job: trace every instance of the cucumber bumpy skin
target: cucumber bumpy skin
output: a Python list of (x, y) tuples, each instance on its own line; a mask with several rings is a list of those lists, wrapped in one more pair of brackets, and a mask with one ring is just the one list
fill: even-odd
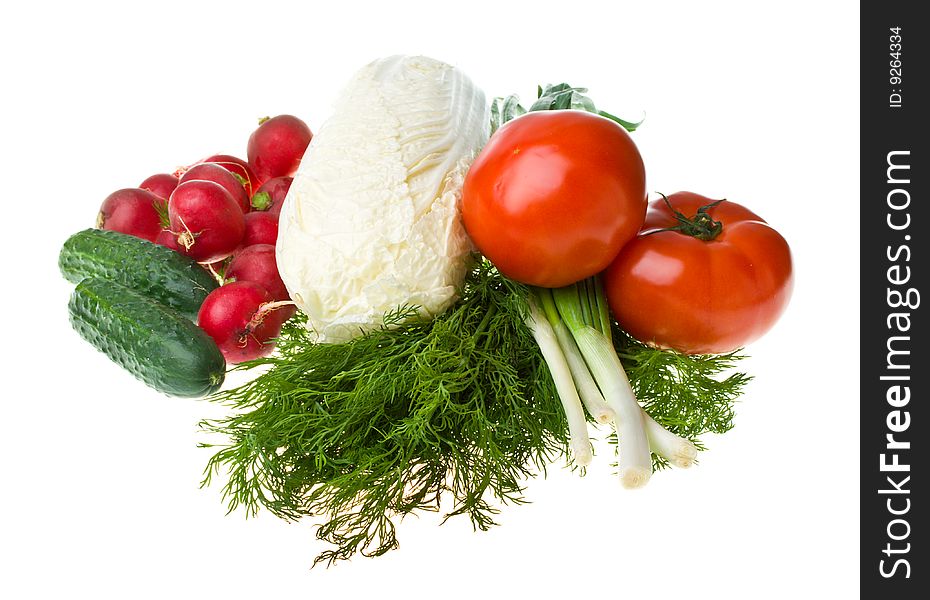
[(201, 397), (217, 391), (224, 381), (226, 367), (224, 359), (216, 344), (205, 332), (179, 313), (125, 286), (103, 279), (87, 278), (77, 285), (69, 301), (69, 311), (71, 324), (81, 337), (103, 352), (112, 360), (154, 389), (171, 396), (186, 397)]
[(169, 248), (132, 236), (118, 232), (96, 229), (87, 229), (71, 236), (64, 244), (59, 256), (59, 267), (63, 276), (72, 283), (77, 283), (88, 277), (93, 277), (115, 281), (163, 304), (177, 310), (190, 319), (195, 321), (200, 306), (208, 294), (219, 286), (217, 281), (208, 271), (191, 259)]

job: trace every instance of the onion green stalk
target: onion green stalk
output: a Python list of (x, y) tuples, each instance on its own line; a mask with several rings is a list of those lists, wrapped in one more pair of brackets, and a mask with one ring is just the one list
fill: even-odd
[(620, 477), (625, 488), (636, 488), (645, 485), (653, 473), (650, 449), (646, 436), (642, 412), (610, 339), (594, 328), (576, 320), (570, 309), (562, 311), (565, 300), (560, 303), (558, 290), (554, 290), (554, 295), (561, 314), (570, 316), (565, 321), (576, 343), (603, 395), (604, 399), (615, 415), (614, 423), (618, 439), (618, 461)]
[[(606, 402), (573, 338), (559, 315), (550, 290), (537, 290), (536, 296), (548, 319), (571, 371), (577, 392), (584, 406), (595, 421), (601, 424), (612, 423), (616, 420), (614, 412)], [(641, 408), (647, 440), (651, 451), (666, 460), (672, 465), (682, 468), (688, 468), (695, 462), (698, 448), (691, 441), (673, 433), (666, 429), (650, 416), (646, 410)]]
[(680, 467), (689, 467), (697, 454), (693, 443), (666, 430), (647, 414), (639, 404), (614, 347), (606, 299), (599, 278), (593, 277), (567, 287), (550, 290), (539, 288), (534, 292), (561, 349), (559, 368), (567, 363), (574, 386), (569, 393), (572, 398), (579, 396), (592, 418), (601, 423), (613, 421), (618, 440), (620, 478), (624, 486), (630, 488), (640, 487), (649, 481), (652, 471), (651, 451)]
[(529, 300), (529, 308), (525, 321), (539, 347), (544, 359), (548, 366), (567, 419), (575, 463), (582, 467), (590, 464), (593, 454), (587, 428), (585, 415), (571, 370), (554, 331), (546, 317), (531, 296)]
[(539, 289), (535, 294), (545, 313), (550, 325), (556, 336), (559, 345), (569, 366), (579, 396), (584, 406), (595, 421), (601, 424), (606, 424), (614, 421), (614, 413), (605, 401), (585, 362), (585, 361), (565, 324), (562, 320), (552, 297), (551, 291), (547, 289)]

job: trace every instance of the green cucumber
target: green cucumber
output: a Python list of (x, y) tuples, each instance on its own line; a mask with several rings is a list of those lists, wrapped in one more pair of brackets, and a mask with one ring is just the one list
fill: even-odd
[(78, 284), (69, 301), (69, 311), (71, 324), (81, 337), (103, 352), (112, 360), (154, 389), (171, 396), (188, 397), (201, 397), (217, 391), (224, 381), (226, 367), (224, 358), (213, 340), (201, 329), (176, 311), (121, 284), (104, 279), (86, 278)]
[(65, 243), (59, 255), (59, 267), (64, 277), (72, 283), (78, 283), (89, 276), (117, 282), (178, 311), (195, 321), (200, 306), (208, 294), (218, 287), (218, 283), (208, 271), (191, 259), (169, 248), (132, 236), (117, 232), (97, 229), (87, 229), (71, 236)]

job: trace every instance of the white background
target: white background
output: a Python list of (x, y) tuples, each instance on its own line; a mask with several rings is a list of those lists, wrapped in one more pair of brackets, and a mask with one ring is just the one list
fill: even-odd
[[(555, 597), (704, 598), (851, 598), (858, 588), (858, 132), (858, 5), (846, 2), (718, 3), (522, 3), (420, 2), (220, 3), (63, 3), (4, 9), (0, 53), (3, 85), (0, 148), (5, 184), (4, 256), (0, 484), (0, 596), (7, 598), (257, 598)], [(491, 96), (515, 92), (530, 100), (539, 81), (587, 85), (598, 106), (628, 118), (648, 117), (635, 137), (645, 159), (651, 191), (691, 190), (744, 203), (782, 231), (796, 254), (796, 292), (789, 310), (773, 332), (752, 347), (745, 368), (754, 374), (732, 432), (705, 440), (709, 448), (696, 469), (658, 474), (644, 491), (623, 491), (602, 462), (581, 479), (558, 466), (527, 486), (532, 505), (504, 509), (499, 529), (477, 534), (461, 518), (438, 528), (436, 515), (407, 519), (400, 528), (401, 549), (383, 557), (308, 570), (319, 546), (310, 523), (286, 524), (266, 514), (251, 520), (225, 513), (217, 488), (198, 489), (208, 451), (197, 449), (199, 419), (223, 412), (203, 401), (163, 398), (119, 370), (70, 331), (65, 310), (71, 287), (57, 273), (57, 252), (68, 235), (91, 224), (106, 194), (211, 153), (244, 154), (247, 137), (259, 116), (293, 112), (318, 128), (340, 86), (365, 62), (393, 53), (423, 53), (457, 64)]]

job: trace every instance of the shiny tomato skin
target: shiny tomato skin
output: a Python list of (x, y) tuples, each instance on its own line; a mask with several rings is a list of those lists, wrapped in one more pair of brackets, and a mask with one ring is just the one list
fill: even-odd
[(566, 286), (602, 271), (642, 226), (647, 203), (644, 165), (638, 150), (627, 132), (614, 122), (598, 115), (576, 110), (530, 112), (505, 124), (493, 135), (468, 171), (463, 188), (463, 217), (465, 228), (479, 250), (507, 277), (528, 284), (546, 287)]
[[(636, 238), (627, 244), (605, 272), (604, 283), (610, 307), (620, 326), (642, 342), (691, 354), (720, 354), (740, 348), (759, 338), (771, 328), (786, 308), (793, 288), (792, 252), (784, 238), (757, 215), (737, 203), (725, 201), (707, 211), (712, 218), (722, 223), (722, 232), (708, 242), (676, 231), (658, 231), (678, 223), (663, 199), (650, 203), (643, 229)], [(689, 192), (680, 192), (667, 197), (672, 207), (689, 217), (714, 200)]]

